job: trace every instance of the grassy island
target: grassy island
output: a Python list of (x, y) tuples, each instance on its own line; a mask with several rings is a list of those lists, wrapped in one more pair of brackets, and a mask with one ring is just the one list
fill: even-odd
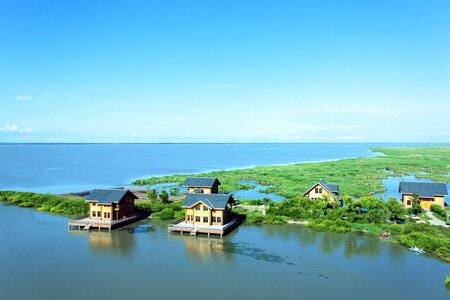
[(274, 193), (289, 198), (298, 197), (313, 184), (322, 178), (339, 185), (341, 195), (348, 195), (354, 197), (358, 197), (376, 194), (385, 191), (381, 181), (388, 176), (395, 176), (414, 175), (419, 178), (429, 178), (435, 181), (449, 182), (450, 168), (450, 146), (441, 147), (403, 147), (373, 148), (369, 150), (381, 154), (375, 157), (345, 159), (328, 162), (305, 163), (282, 166), (262, 166), (251, 168), (226, 171), (215, 171), (202, 174), (188, 175), (175, 175), (136, 180), (133, 184), (138, 185), (151, 185), (161, 183), (182, 183), (186, 177), (199, 176), (220, 178), (221, 184), (221, 192), (226, 193), (235, 190), (251, 188), (238, 182), (242, 180), (252, 180), (261, 185), (270, 186), (266, 193)]
[(81, 197), (61, 196), (49, 194), (41, 194), (29, 192), (0, 191), (0, 201), (3, 201), (15, 204), (21, 207), (28, 207), (35, 208), (41, 211), (72, 216), (83, 215), (87, 214), (88, 210), (88, 204)]
[[(237, 207), (236, 212), (245, 215), (247, 224), (281, 224), (289, 222), (298, 222), (322, 231), (348, 232), (353, 231), (377, 234), (388, 232), (390, 241), (397, 241), (408, 247), (416, 246), (434, 254), (445, 262), (450, 262), (450, 229), (404, 219), (409, 212), (403, 208), (399, 201), (394, 198), (384, 201), (373, 195), (385, 191), (382, 180), (388, 177), (397, 177), (413, 175), (419, 178), (428, 178), (435, 181), (448, 182), (450, 171), (450, 146), (441, 147), (394, 147), (369, 149), (381, 155), (368, 158), (356, 158), (327, 162), (294, 164), (285, 166), (266, 166), (226, 171), (215, 171), (202, 174), (175, 175), (136, 180), (135, 185), (151, 185), (163, 183), (182, 183), (186, 177), (196, 176), (221, 178), (221, 192), (226, 193), (235, 190), (243, 190), (253, 188), (248, 184), (242, 184), (241, 180), (252, 180), (261, 185), (271, 186), (264, 191), (284, 196), (286, 200), (281, 202), (261, 201), (241, 201), (241, 203), (264, 205), (264, 211)], [(312, 202), (302, 197), (303, 193), (313, 184), (322, 178), (339, 185), (346, 205), (342, 207), (323, 201)], [(405, 221), (404, 225), (395, 224), (396, 221)]]

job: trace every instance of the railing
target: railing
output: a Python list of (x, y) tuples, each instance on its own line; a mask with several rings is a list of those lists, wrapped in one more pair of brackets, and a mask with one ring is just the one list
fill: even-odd
[(69, 224), (86, 225), (99, 225), (97, 224), (106, 225), (114, 225), (129, 221), (138, 218), (136, 217), (138, 216), (134, 215), (132, 216), (116, 220), (104, 220), (92, 219), (88, 217), (80, 217), (73, 219), (69, 221)]
[(82, 215), (84, 216), (77, 217), (73, 219), (69, 220), (71, 221), (82, 220), (90, 217), (88, 216), (90, 215)]
[(186, 219), (183, 218), (181, 219), (180, 219), (170, 224), (169, 225), (169, 226), (173, 226), (181, 223)]
[(179, 230), (188, 231), (195, 229), (211, 231), (216, 231), (218, 232), (225, 231), (229, 228), (235, 225), (238, 221), (237, 217), (236, 219), (233, 220), (224, 225), (206, 225), (190, 224), (188, 223), (180, 224), (184, 222), (184, 219), (179, 220), (169, 225), (169, 231), (172, 227)]

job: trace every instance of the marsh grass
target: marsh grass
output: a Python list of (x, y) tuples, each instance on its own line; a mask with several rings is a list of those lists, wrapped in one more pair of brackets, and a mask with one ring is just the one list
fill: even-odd
[(215, 171), (201, 174), (175, 175), (136, 180), (133, 184), (140, 185), (147, 185), (174, 182), (182, 184), (186, 177), (199, 176), (220, 178), (221, 183), (220, 192), (225, 193), (235, 190), (242, 188), (241, 180), (252, 180), (261, 185), (270, 186), (265, 192), (274, 193), (289, 198), (301, 195), (321, 178), (329, 182), (339, 184), (340, 194), (358, 197), (380, 193), (385, 190), (382, 180), (389, 176), (399, 177), (409, 175), (414, 175), (419, 178), (429, 178), (435, 181), (448, 182), (450, 170), (450, 146), (441, 147), (406, 147), (372, 148), (372, 151), (384, 154), (377, 157), (344, 159), (338, 161), (298, 164), (283, 166), (263, 166), (246, 169), (223, 171)]
[(88, 204), (82, 199), (71, 197), (66, 197), (49, 194), (40, 194), (28, 192), (0, 191), (0, 201), (4, 201), (15, 204), (21, 207), (35, 208), (42, 211), (59, 214), (70, 215), (83, 215), (88, 213)]

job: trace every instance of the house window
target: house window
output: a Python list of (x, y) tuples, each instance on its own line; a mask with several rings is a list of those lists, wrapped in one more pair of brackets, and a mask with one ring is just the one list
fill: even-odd
[(96, 217), (96, 211), (92, 211), (92, 217)]
[(208, 211), (208, 207), (207, 206), (203, 206), (203, 211)]
[(217, 217), (217, 223), (221, 223), (222, 221), (221, 222), (221, 217)]
[(212, 219), (212, 223), (216, 223), (217, 222), (217, 218), (213, 216)]
[(411, 200), (407, 200), (407, 205), (411, 205)]
[(193, 217), (192, 219), (192, 215), (187, 215), (187, 221), (192, 221)]
[(198, 207), (195, 207), (195, 210), (200, 210), (200, 206), (196, 206)]
[(195, 222), (199, 223), (200, 221), (200, 216), (196, 216), (195, 218)]
[(208, 223), (208, 217), (204, 216), (203, 219), (203, 223)]

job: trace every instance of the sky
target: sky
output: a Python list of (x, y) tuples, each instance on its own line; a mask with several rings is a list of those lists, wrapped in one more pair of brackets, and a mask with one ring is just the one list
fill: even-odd
[(389, 142), (450, 143), (450, 0), (353, 0), (240, 1), (163, 0), (131, 1), (99, 0), (49, 1), (0, 0), (0, 143), (31, 142), (339, 142)]

